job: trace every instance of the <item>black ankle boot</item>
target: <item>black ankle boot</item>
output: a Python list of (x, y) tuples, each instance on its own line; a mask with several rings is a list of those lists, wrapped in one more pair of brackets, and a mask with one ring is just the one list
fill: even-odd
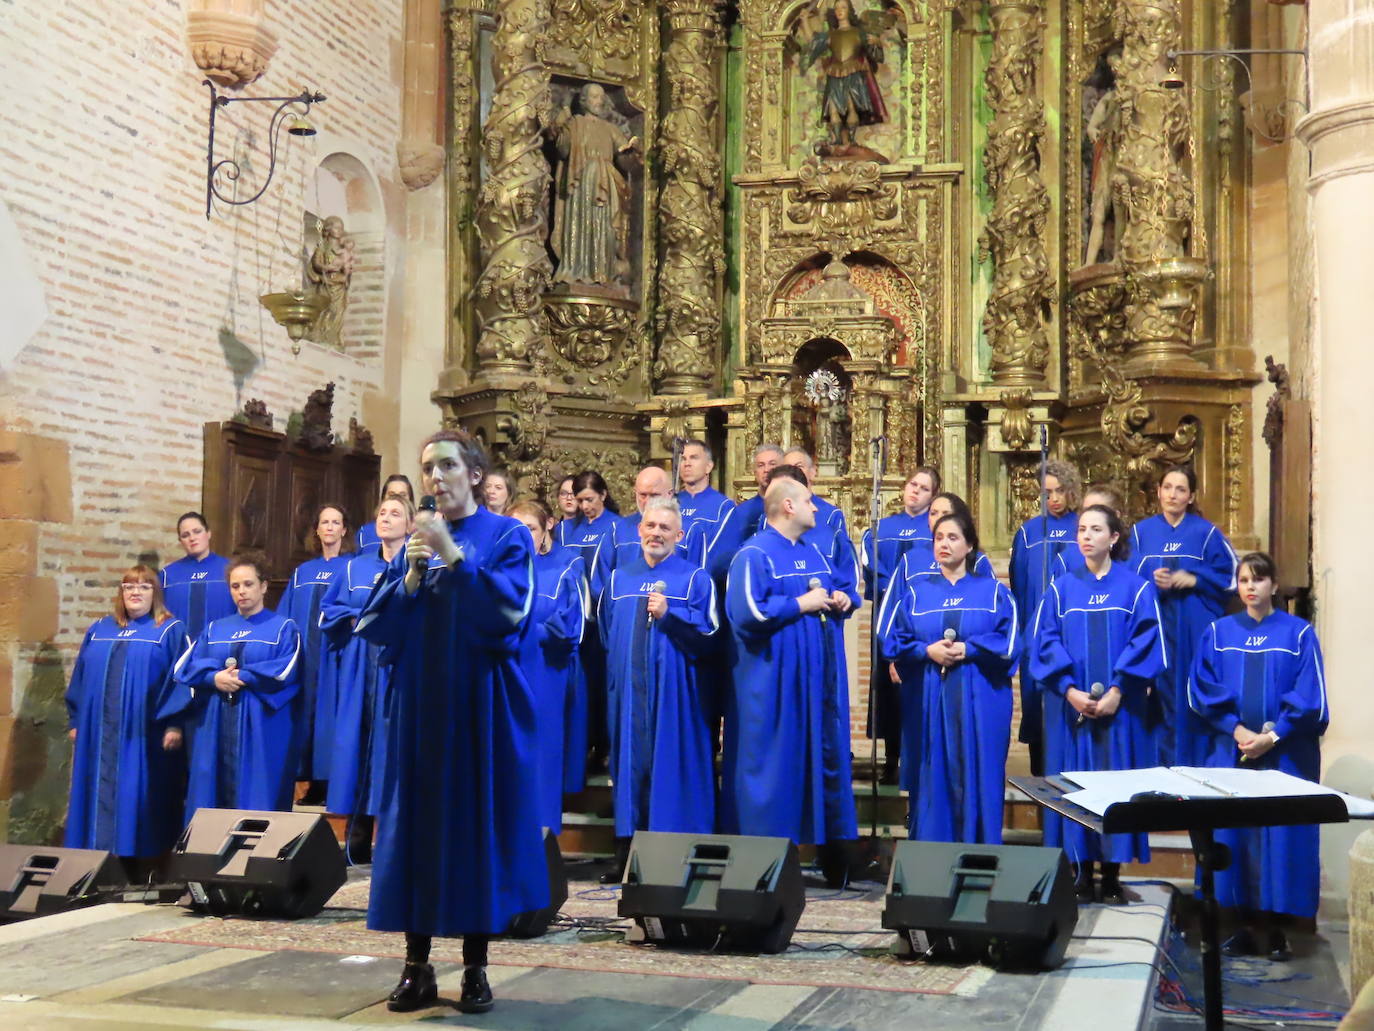
[(1120, 863), (1103, 863), (1102, 864), (1102, 874), (1100, 883), (1101, 901), (1108, 905), (1123, 905), (1127, 902), (1124, 891), (1120, 882)]
[(632, 838), (618, 836), (615, 840), (615, 848), (612, 866), (599, 877), (600, 883), (604, 885), (616, 885), (622, 882), (628, 861)]
[(420, 964), (407, 963), (404, 967), (400, 981), (387, 1000), (387, 1009), (396, 1012), (409, 1012), (433, 1005), (438, 1000), (435, 974), (432, 965), (428, 963)]
[(466, 967), (463, 975), (461, 995), (456, 1007), (462, 1012), (472, 1014), (487, 1012), (494, 1007), (494, 999), (485, 972), (485, 967)]
[(1074, 883), (1076, 899), (1080, 903), (1090, 903), (1095, 901), (1093, 874), (1093, 861), (1089, 861), (1074, 865)]

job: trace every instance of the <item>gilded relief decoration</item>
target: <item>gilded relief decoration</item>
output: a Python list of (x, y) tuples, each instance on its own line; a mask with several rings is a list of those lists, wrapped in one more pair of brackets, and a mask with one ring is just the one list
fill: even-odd
[(1043, 385), (1050, 352), (1046, 325), (1055, 295), (1045, 240), (1050, 206), (1049, 195), (1041, 176), (1041, 147), (1045, 132), (1044, 106), (1038, 96), (1039, 64), (1044, 32), (1043, 0), (991, 4), (992, 52), (984, 77), (987, 100), (993, 112), (984, 157), (984, 177), (994, 202), (978, 245), (979, 259), (993, 261), (993, 281), (983, 317), (983, 328), (991, 349), (992, 380), (998, 384)]
[(547, 347), (548, 333), (542, 302), (552, 271), (545, 244), (548, 235), (546, 203), (551, 174), (542, 152), (542, 128), (549, 115), (549, 74), (543, 63), (542, 40), (549, 21), (548, 0), (502, 0), (498, 25), (491, 41), (494, 90), (481, 141), (488, 175), (481, 186), (475, 215), (483, 265), (473, 289), (480, 335), (475, 350), (485, 372), (529, 372), (535, 355)]
[(670, 101), (662, 125), (661, 156), (664, 179), (659, 204), (662, 256), (658, 282), (658, 351), (651, 371), (658, 391), (664, 394), (703, 393), (715, 385), (719, 354), (719, 280), (724, 271), (723, 230), (718, 193), (721, 170), (716, 148), (715, 120), (719, 107), (714, 55), (720, 33), (714, 0), (663, 0), (670, 34), (663, 67)]

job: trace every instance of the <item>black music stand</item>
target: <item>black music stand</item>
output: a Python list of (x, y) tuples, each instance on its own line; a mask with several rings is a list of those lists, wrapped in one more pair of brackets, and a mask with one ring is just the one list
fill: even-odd
[(1078, 789), (1074, 786), (1061, 787), (1054, 777), (1011, 776), (1007, 781), (1030, 797), (1035, 802), (1097, 833), (1146, 833), (1154, 831), (1187, 831), (1201, 876), (1200, 885), (1202, 900), (1201, 947), (1204, 993), (1204, 1018), (1206, 1031), (1223, 1031), (1223, 998), (1218, 905), (1215, 894), (1214, 874), (1230, 865), (1229, 849), (1214, 840), (1214, 830), (1346, 822), (1350, 819), (1344, 799), (1335, 794), (1276, 797), (1210, 797), (1160, 796), (1113, 803), (1101, 817), (1063, 798), (1065, 794)]

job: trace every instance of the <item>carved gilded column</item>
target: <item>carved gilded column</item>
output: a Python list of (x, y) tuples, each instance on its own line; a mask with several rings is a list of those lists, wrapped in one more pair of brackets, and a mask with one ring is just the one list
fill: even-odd
[(1130, 363), (1143, 372), (1160, 365), (1196, 365), (1189, 353), (1200, 285), (1207, 272), (1204, 260), (1189, 255), (1194, 215), (1194, 191), (1185, 159), (1191, 156), (1192, 134), (1185, 91), (1165, 88), (1168, 50), (1183, 48), (1179, 0), (1122, 0), (1114, 15), (1124, 51), (1116, 75), (1121, 115), (1117, 139), (1108, 142), (1119, 149), (1112, 187), (1116, 210), (1125, 214), (1116, 256), (1124, 275), (1127, 297), (1126, 313)]
[(533, 355), (548, 345), (548, 330), (541, 299), (553, 271), (545, 248), (550, 171), (542, 152), (541, 129), (550, 104), (549, 74), (542, 57), (543, 36), (549, 24), (549, 0), (502, 0), (498, 9), (499, 23), (492, 40), (492, 71), (495, 87), (481, 139), (488, 173), (479, 193), (475, 215), (482, 265), (473, 293), (479, 328), (477, 355), (482, 372), (531, 372)]
[(719, 99), (714, 59), (720, 27), (713, 0), (665, 0), (663, 6), (670, 34), (663, 67), (670, 95), (662, 125), (661, 143), (664, 183), (658, 200), (662, 251), (658, 280), (658, 348), (652, 370), (656, 391), (666, 394), (705, 393), (712, 388), (718, 363), (720, 320), (717, 283), (723, 268), (721, 211), (716, 197), (720, 171), (715, 123)]
[(1055, 294), (1045, 242), (1050, 203), (1048, 191), (1041, 177), (1041, 146), (1046, 130), (1044, 109), (1037, 90), (1045, 24), (1043, 0), (991, 3), (992, 52), (984, 77), (988, 102), (993, 111), (984, 159), (984, 178), (994, 199), (992, 210), (979, 241), (979, 260), (994, 262), (994, 277), (982, 324), (992, 350), (991, 369), (994, 383), (1043, 388), (1049, 353), (1046, 319)]

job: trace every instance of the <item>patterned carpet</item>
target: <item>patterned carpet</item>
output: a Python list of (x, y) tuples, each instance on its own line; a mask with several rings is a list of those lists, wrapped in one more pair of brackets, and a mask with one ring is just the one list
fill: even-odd
[[(555, 927), (544, 937), (528, 941), (498, 940), (491, 945), (492, 964), (746, 981), (761, 984), (862, 988), (938, 995), (973, 994), (986, 979), (984, 968), (898, 961), (887, 952), (894, 935), (880, 928), (882, 901), (850, 892), (811, 891), (791, 947), (779, 956), (749, 955), (625, 944), (622, 931), (630, 922), (617, 920), (616, 907), (617, 889), (604, 889), (587, 882), (570, 882), (570, 896)], [(364, 879), (347, 883), (316, 918), (294, 921), (204, 917), (189, 918), (183, 926), (147, 936), (138, 940), (267, 951), (289, 950), (402, 958), (405, 949), (400, 935), (370, 931), (364, 926), (369, 882)], [(461, 963), (461, 942), (441, 938), (434, 943), (433, 959)]]

